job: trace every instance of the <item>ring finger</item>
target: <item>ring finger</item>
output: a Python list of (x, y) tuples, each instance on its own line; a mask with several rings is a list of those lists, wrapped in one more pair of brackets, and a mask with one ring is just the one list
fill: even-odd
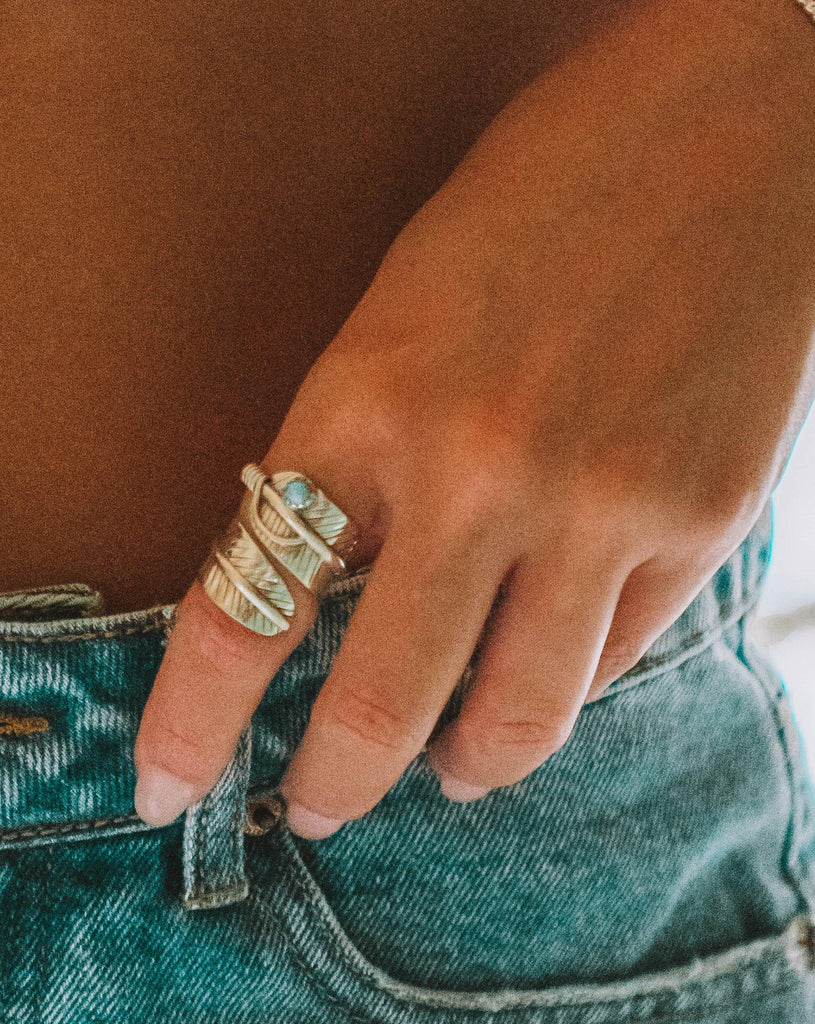
[(528, 557), (517, 564), (507, 584), (507, 596), (488, 625), (474, 681), (458, 718), (443, 730), (428, 748), (428, 762), (441, 778), (443, 791), (453, 800), (477, 799), (493, 788), (509, 785), (525, 778), (565, 743), (572, 729), (594, 675), (627, 573), (616, 556), (605, 562), (597, 555), (572, 553), (557, 566), (539, 557)]

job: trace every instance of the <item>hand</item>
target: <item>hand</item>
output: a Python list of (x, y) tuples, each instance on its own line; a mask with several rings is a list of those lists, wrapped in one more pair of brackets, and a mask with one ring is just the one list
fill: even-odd
[[(471, 799), (526, 778), (565, 742), (584, 703), (597, 697), (669, 627), (749, 531), (782, 471), (813, 394), (815, 116), (806, 97), (815, 65), (815, 34), (795, 5), (677, 0), (638, 7), (612, 31), (547, 73), (506, 108), (447, 182), (398, 236), (364, 297), (306, 379), (263, 463), (268, 472), (294, 468), (313, 478), (358, 524), (372, 572), (282, 785), (292, 830), (316, 839), (372, 809), (423, 747), (483, 633), (478, 671), (459, 718), (435, 737), (426, 754), (450, 799)], [(184, 598), (136, 740), (137, 810), (149, 823), (164, 824), (213, 786), (272, 676), (312, 624), (317, 609), (310, 594), (291, 581), (298, 610), (289, 631), (269, 639), (250, 633), (213, 605), (196, 582)]]

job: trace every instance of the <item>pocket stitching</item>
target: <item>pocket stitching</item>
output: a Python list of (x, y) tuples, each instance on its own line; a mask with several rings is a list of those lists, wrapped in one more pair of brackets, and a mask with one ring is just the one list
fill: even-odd
[[(373, 987), (375, 992), (420, 1011), (442, 1009), (460, 1016), (463, 1022), (471, 1014), (514, 1017), (521, 1013), (537, 1015), (551, 1011), (600, 1005), (611, 1015), (634, 999), (661, 996), (674, 999), (684, 985), (678, 986), (672, 978), (692, 972), (688, 984), (708, 984), (730, 976), (737, 985), (740, 978), (764, 970), (773, 980), (761, 987), (764, 993), (782, 994), (800, 986), (800, 976), (785, 953), (793, 930), (798, 931), (800, 918), (795, 918), (782, 934), (756, 940), (734, 949), (752, 951), (752, 957), (722, 969), (711, 978), (698, 977), (699, 965), (733, 958), (734, 950), (729, 949), (686, 964), (609, 983), (580, 983), (528, 990), (503, 990), (487, 992), (461, 992), (429, 989), (393, 978), (365, 958), (353, 943), (334, 914), (319, 886), (307, 868), (291, 838), (282, 830), (277, 830), (276, 855), (281, 858), (282, 882), (291, 886), (310, 920), (318, 925), (322, 944), (329, 956), (339, 959), (346, 970), (368, 991)], [(287, 951), (306, 974), (335, 1004), (341, 1002), (328, 982), (315, 975), (314, 965), (308, 962), (301, 947), (301, 935), (292, 927), (287, 915), (265, 900), (252, 886), (250, 901), (262, 911), (271, 912), (285, 926), (290, 938)], [(655, 1024), (684, 1021), (688, 1024), (706, 1019), (699, 1016), (698, 1007), (665, 1016), (665, 1005), (637, 1015), (638, 1020)], [(736, 998), (739, 1004), (755, 998), (755, 992), (740, 991)], [(513, 1005), (496, 1006), (487, 1004), (511, 998)], [(729, 998), (712, 1009), (731, 1007), (734, 1003)], [(628, 1017), (609, 1017), (608, 1021), (623, 1023)], [(353, 1018), (365, 1024), (370, 1024), (369, 1018)], [(762, 959), (768, 954), (776, 959), (766, 962)], [(560, 1001), (552, 1000), (557, 991), (561, 993)], [(353, 1012), (347, 1003), (341, 1003), (347, 1012)], [(624, 991), (635, 986), (641, 986), (632, 992)], [(614, 994), (609, 989), (623, 989)]]

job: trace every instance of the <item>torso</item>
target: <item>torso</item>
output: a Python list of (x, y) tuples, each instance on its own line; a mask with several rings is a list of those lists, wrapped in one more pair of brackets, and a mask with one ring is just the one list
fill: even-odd
[(612, 13), (596, 0), (472, 3), (299, 0), (295, 3), (131, 5), (89, 2), (18, 4), (0, 2), (4, 49), (0, 78), (2, 145), (0, 149), (0, 356), (0, 590), (62, 582), (86, 581), (104, 592), (108, 611), (125, 611), (178, 599), (188, 587), (214, 533), (233, 515), (242, 490), (237, 474), (244, 462), (262, 459), (306, 371), (355, 306), (398, 230), (447, 177), (481, 131), (515, 93)]

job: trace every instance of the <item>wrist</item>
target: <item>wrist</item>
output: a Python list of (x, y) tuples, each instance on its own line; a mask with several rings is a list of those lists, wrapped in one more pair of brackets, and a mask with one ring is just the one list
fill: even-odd
[(812, 84), (815, 80), (815, 27), (796, 0), (641, 0), (627, 8), (620, 19), (541, 76), (510, 103), (488, 127), (451, 180), (482, 188), (486, 182), (500, 204), (509, 201), (519, 188), (532, 200), (561, 196), (571, 188), (572, 169), (605, 149), (607, 168), (622, 177), (636, 175), (647, 161), (664, 149), (666, 161), (674, 158), (675, 181), (690, 186), (697, 173), (711, 185), (718, 171), (723, 199), (753, 176), (758, 189), (800, 192), (800, 202), (811, 205), (815, 223), (815, 197), (811, 186), (815, 155), (815, 105), (812, 101)]

